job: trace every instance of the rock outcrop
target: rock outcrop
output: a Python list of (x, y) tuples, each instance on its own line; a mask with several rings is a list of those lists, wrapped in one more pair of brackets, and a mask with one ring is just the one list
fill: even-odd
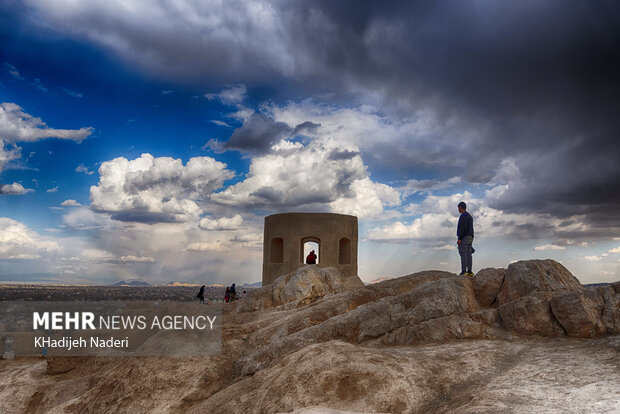
[(609, 334), (616, 335), (620, 335), (620, 293), (610, 286), (597, 288), (595, 289), (596, 293), (603, 299), (603, 310), (601, 318), (606, 331)]
[(497, 301), (500, 306), (510, 301), (518, 299), (527, 296), (536, 292), (545, 292), (568, 291), (583, 292), (584, 288), (580, 283), (564, 266), (557, 262), (552, 260), (528, 260), (510, 264), (506, 271), (504, 281), (497, 296)]
[(546, 292), (535, 292), (531, 294), (505, 303), (498, 308), (503, 327), (517, 333), (526, 335), (535, 334), (546, 336), (560, 336), (564, 334), (562, 327), (557, 320), (552, 312), (549, 302), (551, 298), (550, 294)]
[(568, 335), (578, 337), (593, 337), (601, 334), (606, 331), (605, 327), (601, 318), (604, 306), (602, 297), (595, 291), (588, 291), (582, 293), (571, 291), (562, 291), (554, 295), (551, 299), (550, 303), (553, 314)]
[(558, 336), (567, 335), (577, 337), (593, 337), (607, 332), (613, 335), (617, 330), (618, 300), (611, 288), (601, 290), (585, 289), (578, 280), (561, 264), (552, 260), (529, 260), (511, 264), (506, 271), (503, 283), (496, 299), (503, 327), (520, 334), (537, 334), (545, 336)]
[[(350, 290), (340, 288), (332, 280), (338, 280), (337, 275), (323, 276), (313, 267), (304, 268), (296, 273), (282, 277), (272, 286), (267, 286), (246, 304), (238, 306), (237, 310), (246, 312), (267, 301), (271, 307), (284, 303), (294, 306), (279, 306), (280, 318), (266, 328), (257, 330), (249, 340), (255, 351), (244, 358), (242, 372), (247, 375), (260, 370), (269, 365), (274, 358), (297, 350), (314, 343), (338, 339), (368, 346), (407, 345), (448, 342), (461, 339), (510, 338), (519, 335), (594, 337), (600, 334), (617, 332), (620, 319), (617, 296), (612, 288), (593, 290), (586, 290), (564, 266), (551, 260), (533, 260), (511, 264), (507, 269), (485, 269), (473, 278), (465, 278), (446, 272), (426, 271)], [(298, 308), (290, 314), (284, 310)], [(304, 276), (308, 278), (306, 283), (300, 283)]]
[[(595, 389), (582, 388), (584, 397), (600, 398), (599, 385), (605, 388), (607, 404), (617, 400), (613, 386), (618, 381), (617, 358), (618, 337), (576, 340), (567, 337), (590, 338), (620, 334), (620, 295), (612, 286), (585, 288), (564, 266), (551, 260), (535, 260), (512, 263), (507, 269), (484, 269), (472, 278), (441, 271), (425, 271), (365, 286), (359, 278), (343, 277), (337, 270), (306, 266), (223, 307), (223, 343), (221, 355), (188, 359), (162, 358), (59, 358), (48, 361), (47, 369), (33, 370), (29, 376), (43, 375), (42, 385), (25, 389), (17, 379), (0, 386), (0, 397), (20, 391), (26, 406), (37, 405), (39, 412), (87, 411), (236, 412), (289, 412), (306, 406), (365, 412), (505, 412), (507, 395), (491, 381), (496, 377), (532, 396), (531, 381), (539, 381), (541, 387), (572, 382), (586, 388), (592, 381), (580, 374), (585, 369), (590, 377), (600, 375)], [(482, 399), (486, 394), (470, 391), (475, 386), (497, 396), (497, 401), (487, 406)], [(543, 392), (531, 407), (550, 404), (547, 393)], [(512, 404), (529, 404), (529, 400), (521, 395)], [(540, 364), (554, 365), (558, 360), (561, 367), (555, 371)], [(585, 403), (568, 411), (582, 412)], [(565, 388), (557, 394), (564, 398), (568, 392)]]
[(250, 292), (244, 300), (236, 303), (238, 311), (245, 312), (268, 308), (286, 304), (287, 309), (309, 304), (326, 295), (339, 293), (356, 289), (365, 286), (358, 276), (344, 276), (335, 268), (321, 268), (315, 265), (308, 265), (300, 268), (294, 272), (279, 277), (272, 283)]
[(504, 281), (506, 270), (502, 268), (487, 268), (478, 272), (473, 279), (473, 286), (476, 297), (480, 305), (489, 307), (493, 305), (501, 287)]

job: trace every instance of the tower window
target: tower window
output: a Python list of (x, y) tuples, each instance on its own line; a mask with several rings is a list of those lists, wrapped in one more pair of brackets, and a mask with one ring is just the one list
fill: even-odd
[(339, 244), (339, 265), (351, 265), (351, 240), (345, 237), (340, 239)]
[(279, 237), (271, 239), (271, 250), (270, 248), (271, 256), (271, 263), (283, 263), (284, 250), (283, 247), (283, 238)]

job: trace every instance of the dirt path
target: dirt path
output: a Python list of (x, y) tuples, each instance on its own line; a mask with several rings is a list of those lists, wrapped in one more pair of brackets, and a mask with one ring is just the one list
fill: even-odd
[[(90, 406), (92, 412), (142, 411), (147, 408), (151, 412), (170, 412), (172, 407), (186, 407), (183, 411), (214, 412), (214, 407), (239, 405), (237, 412), (284, 412), (313, 413), (392, 412), (415, 413), (614, 413), (620, 412), (620, 336), (589, 340), (567, 339), (521, 339), (513, 341), (476, 340), (434, 345), (369, 348), (337, 341), (313, 345), (269, 368), (229, 385), (208, 399), (187, 397), (193, 386), (203, 389), (223, 375), (200, 359), (189, 360), (148, 358), (123, 361), (94, 360), (66, 374), (51, 375), (46, 372), (46, 361), (34, 358), (0, 362), (0, 413), (47, 412), (72, 412), (71, 408)], [(280, 402), (284, 397), (291, 401), (286, 407)], [(156, 378), (149, 378), (148, 373), (157, 373)], [(212, 376), (201, 379), (208, 371)]]
[(573, 340), (568, 339), (544, 341), (534, 341), (524, 345), (522, 351), (515, 354), (498, 366), (496, 370), (471, 383), (457, 385), (444, 396), (418, 412), (446, 413), (450, 412), (469, 413), (553, 413), (568, 412), (591, 413), (620, 413), (620, 337), (612, 337), (595, 341)]
[(494, 381), (500, 376), (513, 369), (516, 365), (520, 364), (523, 356), (527, 351), (527, 347), (523, 345), (510, 344), (512, 352), (507, 357), (494, 367), (494, 370), (480, 376), (475, 380), (457, 384), (449, 388), (446, 392), (414, 411), (416, 414), (429, 413), (448, 413), (456, 410), (460, 411), (461, 407), (466, 405), (476, 398), (477, 390), (482, 389)]
[(36, 396), (38, 390), (46, 381), (45, 370), (46, 372), (46, 363), (43, 359), (23, 358), (13, 361), (0, 361), (0, 413), (7, 413), (28, 412), (31, 399)]

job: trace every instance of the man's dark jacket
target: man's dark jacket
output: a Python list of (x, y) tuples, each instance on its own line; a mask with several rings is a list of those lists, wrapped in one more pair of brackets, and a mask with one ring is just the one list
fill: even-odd
[(468, 236), (474, 236), (473, 221), (473, 217), (465, 210), (460, 216), (457, 227), (457, 234), (458, 240), (462, 240), (463, 237)]

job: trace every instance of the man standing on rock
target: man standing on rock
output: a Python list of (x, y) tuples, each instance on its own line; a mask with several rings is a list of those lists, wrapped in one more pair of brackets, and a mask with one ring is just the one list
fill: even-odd
[(472, 245), (474, 237), (473, 220), (472, 216), (466, 211), (466, 203), (461, 201), (458, 205), (458, 209), (460, 216), (457, 226), (457, 236), (458, 238), (457, 243), (461, 261), (461, 271), (460, 275), (469, 276), (473, 276), (472, 269), (472, 254), (474, 250)]

